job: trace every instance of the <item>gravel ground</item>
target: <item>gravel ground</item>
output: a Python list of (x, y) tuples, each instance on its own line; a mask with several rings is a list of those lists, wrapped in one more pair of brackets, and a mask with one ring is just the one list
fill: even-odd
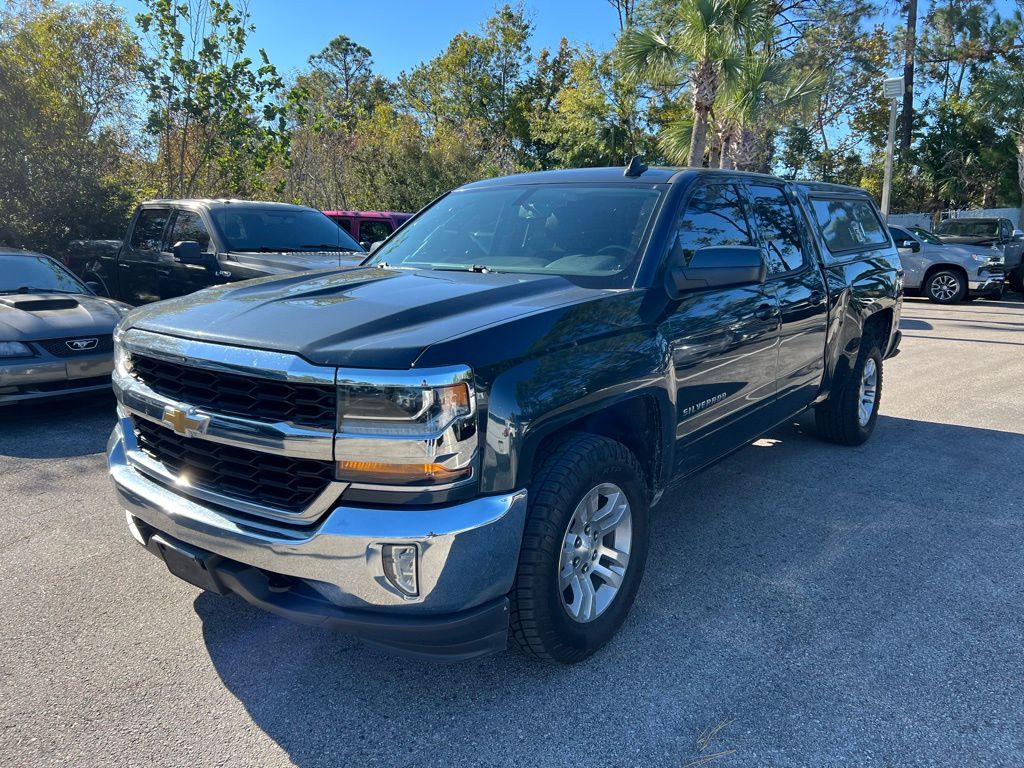
[(176, 579), (131, 540), (107, 482), (102, 451), (113, 417), (110, 397), (39, 405), (0, 412), (0, 577), (4, 582), (0, 658), (0, 766), (283, 766), (506, 765), (697, 766), (1024, 766), (1024, 391), (1024, 302), (1008, 301), (941, 307), (911, 298), (905, 306), (903, 355), (886, 363), (882, 415), (870, 444), (851, 450), (817, 442), (809, 418), (783, 428), (668, 494), (654, 512), (652, 550), (637, 604), (618, 639), (586, 663), (569, 669), (542, 665), (511, 653), (459, 665), (411, 663), (365, 647), (346, 637), (287, 623), (230, 598), (207, 595)]

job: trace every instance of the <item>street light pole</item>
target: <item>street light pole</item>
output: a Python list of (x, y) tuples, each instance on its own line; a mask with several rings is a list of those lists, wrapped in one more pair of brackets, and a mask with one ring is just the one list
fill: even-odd
[(886, 78), (883, 88), (884, 95), (890, 102), (890, 119), (884, 171), (881, 206), (881, 212), (884, 219), (888, 219), (890, 208), (894, 146), (897, 119), (898, 99), (902, 98), (904, 91), (904, 78)]

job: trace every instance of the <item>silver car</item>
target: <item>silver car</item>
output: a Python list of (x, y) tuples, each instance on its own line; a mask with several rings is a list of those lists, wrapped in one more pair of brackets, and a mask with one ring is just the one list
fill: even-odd
[(45, 255), (26, 251), (0, 248), (0, 405), (51, 396), (75, 394), (110, 389), (113, 360), (112, 334), (115, 326), (130, 308), (127, 304), (96, 296), (91, 290), (59, 262)]
[(924, 229), (889, 226), (890, 231), (898, 249), (905, 273), (904, 282), (906, 291), (919, 293), (940, 304), (952, 304), (982, 296), (992, 298), (1001, 298), (1004, 285), (1004, 255), (998, 248), (987, 246), (967, 246), (946, 244)]

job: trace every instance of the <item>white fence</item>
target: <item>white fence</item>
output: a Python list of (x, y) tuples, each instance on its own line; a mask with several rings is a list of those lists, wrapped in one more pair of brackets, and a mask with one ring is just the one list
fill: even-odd
[(888, 223), (903, 226), (917, 226), (931, 230), (940, 221), (950, 218), (1007, 217), (1016, 227), (1020, 220), (1021, 208), (999, 208), (997, 209), (984, 209), (949, 211), (945, 211), (937, 213), (914, 213), (892, 214), (888, 217)]

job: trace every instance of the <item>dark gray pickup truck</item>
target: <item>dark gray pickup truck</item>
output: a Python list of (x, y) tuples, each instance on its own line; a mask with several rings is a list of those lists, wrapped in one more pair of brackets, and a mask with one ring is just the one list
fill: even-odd
[(537, 657), (567, 663), (584, 659), (609, 640), (623, 622), (640, 584), (648, 548), (651, 509), (672, 481), (691, 475), (810, 407), (824, 439), (853, 446), (867, 440), (876, 424), (885, 360), (898, 352), (902, 278), (897, 252), (870, 196), (857, 189), (731, 172), (650, 168), (634, 163), (629, 168), (544, 172), (471, 183), (437, 200), (392, 236), (364, 266), (281, 276), (222, 287), (133, 311), (117, 330), (114, 382), (120, 417), (109, 443), (109, 469), (131, 534), (174, 574), (212, 593), (231, 594), (291, 619), (336, 627), (405, 654), (460, 659), (516, 646)]
[(96, 293), (136, 305), (181, 296), (215, 285), (290, 272), (358, 264), (367, 255), (348, 233), (321, 212), (306, 207), (272, 202), (201, 199), (161, 199), (142, 203), (133, 215), (123, 242), (101, 241), (77, 241), (69, 245), (66, 262)]

